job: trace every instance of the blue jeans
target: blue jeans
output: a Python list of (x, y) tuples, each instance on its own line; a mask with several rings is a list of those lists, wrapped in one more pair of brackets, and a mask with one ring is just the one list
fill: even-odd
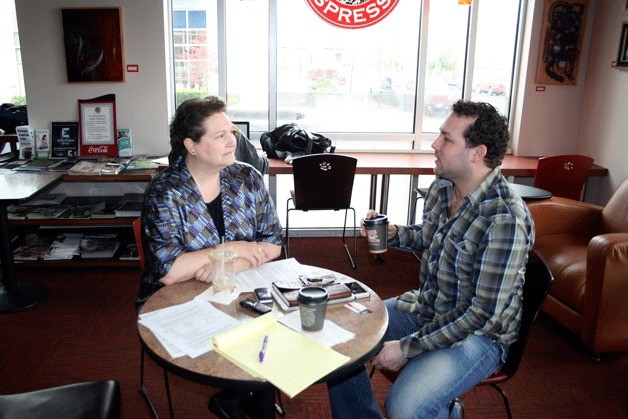
[[(483, 336), (471, 335), (462, 341), (448, 348), (426, 352), (409, 360), (396, 380), (391, 387), (385, 402), (386, 414), (388, 418), (443, 418), (449, 416), (449, 406), (451, 401), (464, 393), (498, 370), (506, 356), (506, 351), (498, 344)], [(375, 399), (370, 379), (366, 368), (362, 368), (357, 374), (341, 382), (328, 384), (333, 418), (381, 418), (382, 414)], [(384, 302), (389, 314), (389, 323), (385, 338), (386, 341), (399, 339), (417, 331), (421, 326), (416, 315), (393, 309), (395, 299), (389, 299)]]

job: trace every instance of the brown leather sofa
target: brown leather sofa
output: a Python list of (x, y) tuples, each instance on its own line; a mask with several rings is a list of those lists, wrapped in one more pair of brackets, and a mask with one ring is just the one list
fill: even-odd
[(529, 207), (536, 225), (536, 241), (533, 249), (546, 263), (555, 279), (541, 310), (578, 335), (585, 347), (595, 353), (628, 351), (628, 177), (615, 192), (605, 207), (557, 197), (546, 200), (529, 202)]

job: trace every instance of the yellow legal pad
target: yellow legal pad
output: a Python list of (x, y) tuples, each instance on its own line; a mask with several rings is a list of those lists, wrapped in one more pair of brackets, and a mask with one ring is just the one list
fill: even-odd
[[(213, 337), (212, 340), (215, 350), (233, 363), (252, 375), (266, 379), (290, 397), (293, 397), (321, 378), (347, 362), (349, 358), (318, 342), (279, 323), (273, 312), (269, 313)], [(268, 339), (264, 360), (260, 363), (259, 356), (265, 335)]]

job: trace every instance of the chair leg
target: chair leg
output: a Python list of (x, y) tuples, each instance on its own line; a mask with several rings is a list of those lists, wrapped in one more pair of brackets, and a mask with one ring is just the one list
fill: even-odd
[(280, 416), (282, 417), (285, 416), (285, 409), (284, 411), (281, 395), (281, 393), (278, 389), (276, 392), (277, 397), (277, 401), (275, 404), (275, 409), (279, 415)]
[(496, 384), (490, 384), (490, 386), (494, 388), (501, 396), (503, 400), (507, 413), (509, 419), (512, 419), (512, 415), (508, 399), (504, 391)]
[[(343, 242), (343, 246), (350, 260), (353, 269), (357, 269), (357, 263), (356, 265), (357, 257), (357, 247), (356, 224), (356, 216), (354, 208), (349, 208), (345, 210), (345, 216), (343, 228), (343, 237), (342, 235)], [(353, 210), (354, 226), (353, 230), (354, 244), (354, 257), (352, 257), (347, 245), (345, 237), (346, 229), (347, 214), (349, 209)]]
[(286, 234), (285, 247), (284, 252), (285, 250), (285, 258), (288, 259), (289, 257), (290, 248), (289, 237), (289, 214), (290, 210), (289, 205), (291, 199), (290, 197), (287, 201), (286, 208), (287, 209), (286, 214), (286, 226), (285, 230)]
[(140, 379), (140, 391), (143, 396), (147, 402), (152, 413), (154, 418), (158, 419), (158, 415), (146, 388), (144, 381), (144, 365), (145, 353), (143, 347), (141, 350), (141, 356)]
[[(155, 419), (159, 419), (159, 417), (154, 406), (144, 383), (144, 368), (145, 352), (142, 347), (141, 354), (140, 381), (140, 391), (143, 396), (149, 405), (149, 407)], [(166, 370), (164, 367), (164, 378), (167, 396), (169, 412), (172, 419), (174, 418), (174, 414), (169, 385), (168, 375)]]
[(167, 397), (170, 416), (171, 419), (174, 419), (174, 414), (171, 396), (167, 371), (165, 368), (163, 368), (165, 385), (166, 387)]

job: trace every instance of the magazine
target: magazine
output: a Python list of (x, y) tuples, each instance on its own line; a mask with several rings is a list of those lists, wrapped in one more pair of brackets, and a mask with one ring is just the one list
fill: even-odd
[(132, 157), (132, 143), (131, 130), (128, 128), (118, 128), (117, 131), (118, 153), (119, 157)]
[(153, 161), (149, 159), (143, 158), (138, 158), (140, 159), (132, 160), (126, 168), (126, 170), (138, 170), (155, 169), (159, 167), (159, 163)]
[(61, 204), (68, 196), (64, 193), (45, 193), (40, 195), (25, 203), (24, 205), (36, 206), (49, 205), (54, 205)]
[(14, 261), (29, 261), (38, 260), (41, 256), (49, 247), (52, 240), (43, 238), (37, 234), (27, 234), (25, 240), (25, 244), (18, 247), (13, 251)]
[(39, 158), (48, 159), (50, 155), (50, 146), (49, 129), (36, 129), (35, 134), (36, 158), (41, 159)]
[(125, 248), (125, 249), (121, 254), (119, 258), (121, 260), (140, 260), (138, 249), (136, 244), (134, 243), (128, 243)]
[(7, 216), (7, 220), (23, 220), (27, 219), (28, 214), (33, 210), (33, 207), (27, 205), (11, 204), (6, 208)]
[(90, 160), (80, 160), (73, 166), (68, 170), (68, 174), (73, 175), (101, 175), (102, 170), (104, 169), (107, 163)]
[(112, 258), (120, 245), (117, 234), (101, 234), (97, 235), (84, 235), (81, 241), (80, 248), (81, 258), (85, 259), (98, 258)]
[(20, 159), (29, 160), (34, 159), (35, 138), (33, 129), (26, 125), (22, 126), (15, 127), (19, 143)]
[(53, 205), (41, 206), (33, 208), (27, 215), (27, 219), (51, 219), (58, 218), (72, 207), (68, 205), (61, 205)]
[(54, 240), (48, 249), (42, 254), (41, 258), (45, 260), (69, 260), (80, 253), (79, 247), (83, 234), (77, 233), (60, 233)]
[(51, 168), (60, 163), (59, 160), (47, 159), (43, 158), (32, 160), (15, 168), (15, 170), (20, 171), (27, 171), (38, 172), (47, 171)]

